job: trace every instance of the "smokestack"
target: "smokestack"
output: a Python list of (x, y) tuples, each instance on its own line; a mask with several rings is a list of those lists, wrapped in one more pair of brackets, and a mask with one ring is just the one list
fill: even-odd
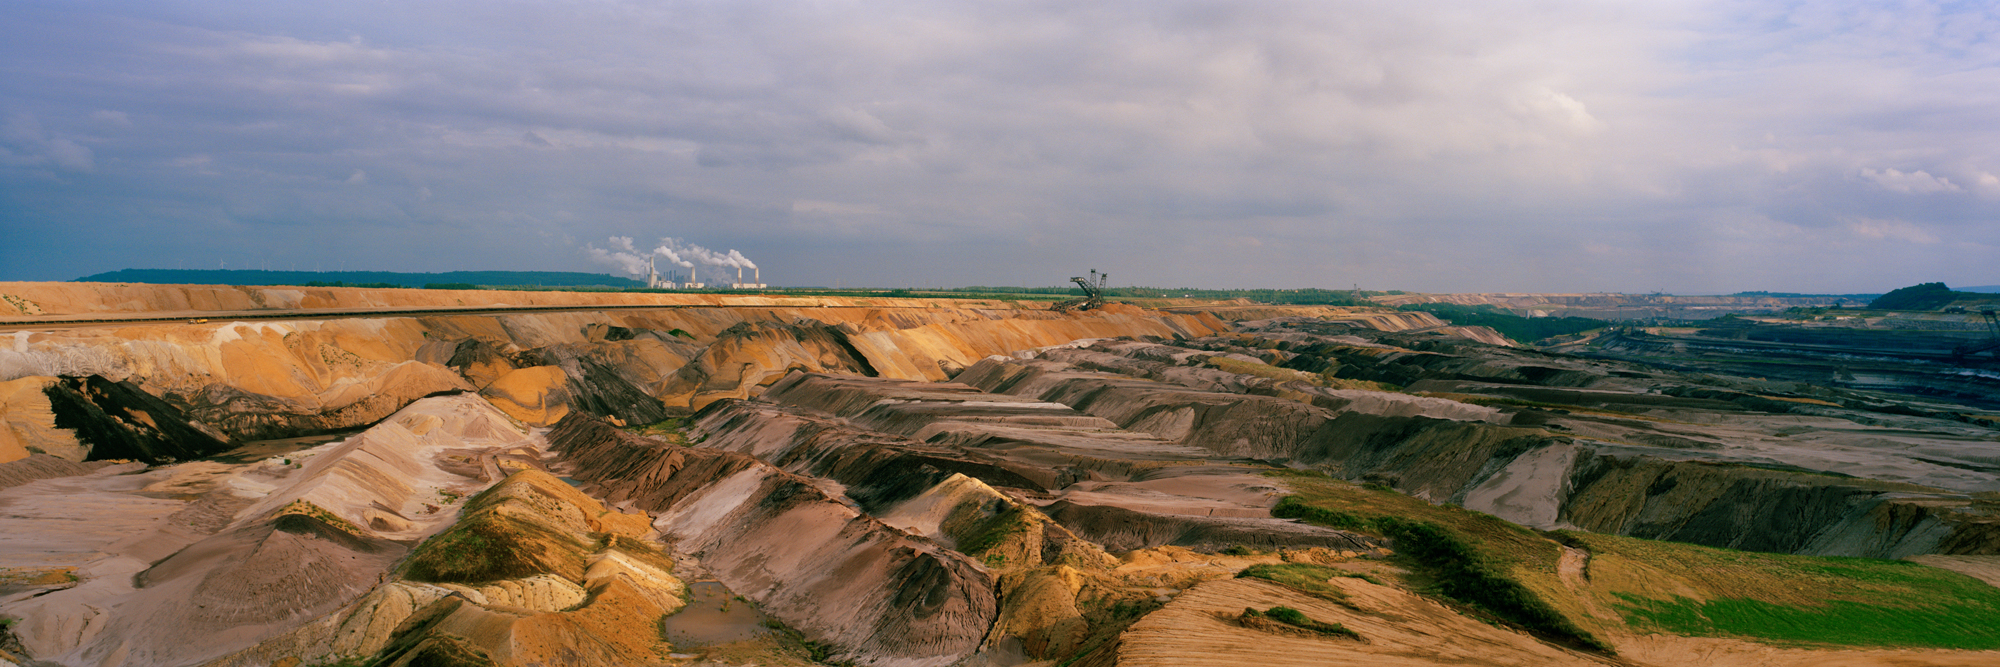
[(696, 277), (696, 267), (690, 267), (689, 282), (697, 282)]
[(762, 269), (758, 268), (753, 270), (753, 281), (761, 285), (761, 270)]
[(741, 273), (742, 267), (738, 265), (737, 269), (738, 269), (737, 283), (739, 284), (743, 283)]

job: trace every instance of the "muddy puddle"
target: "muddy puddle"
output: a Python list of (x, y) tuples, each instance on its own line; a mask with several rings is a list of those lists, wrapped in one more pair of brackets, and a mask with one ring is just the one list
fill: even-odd
[(718, 582), (708, 581), (690, 584), (690, 602), (678, 612), (661, 621), (662, 638), (677, 647), (696, 648), (753, 639), (773, 633), (766, 623), (771, 618), (758, 610), (753, 603), (738, 597)]

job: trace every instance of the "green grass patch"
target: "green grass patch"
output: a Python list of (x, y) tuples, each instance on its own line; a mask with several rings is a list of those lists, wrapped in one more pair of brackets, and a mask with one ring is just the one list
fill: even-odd
[(1904, 561), (1756, 553), (1588, 533), (1563, 534), (1592, 552), (1592, 591), (1636, 628), (1696, 636), (1728, 636), (1784, 644), (1989, 650), (2000, 648), (2000, 589), (1959, 573)]
[(1396, 554), (1426, 581), (1425, 592), (1454, 601), (1550, 641), (1575, 648), (1611, 654), (1612, 648), (1523, 582), (1522, 576), (1538, 576), (1546, 581), (1544, 588), (1560, 588), (1554, 574), (1561, 551), (1560, 545), (1525, 528), (1491, 516), (1454, 507), (1437, 506), (1390, 491), (1371, 490), (1308, 473), (1285, 471), (1271, 474), (1285, 478), (1297, 493), (1282, 499), (1272, 510), (1273, 516), (1298, 519), (1325, 526), (1393, 538)]
[(1254, 626), (1260, 620), (1267, 620), (1320, 635), (1353, 639), (1361, 639), (1359, 634), (1337, 623), (1323, 622), (1309, 617), (1299, 610), (1283, 606), (1274, 606), (1267, 610), (1261, 611), (1247, 607), (1238, 619), (1246, 624)]
[(1851, 646), (1920, 647), (1978, 650), (2000, 649), (2000, 635), (1995, 629), (2000, 617), (1991, 604), (1969, 604), (1953, 601), (1920, 609), (1893, 608), (1858, 602), (1834, 602), (1818, 607), (1793, 607), (1749, 599), (1724, 599), (1701, 601), (1680, 597), (1664, 601), (1621, 593), (1618, 608), (1630, 624), (1676, 634), (1703, 636), (1742, 636), (1774, 641)]
[(691, 418), (687, 416), (679, 416), (648, 424), (626, 427), (626, 431), (635, 435), (656, 439), (673, 445), (686, 446), (690, 443), (686, 431), (690, 424)]
[(1457, 326), (1486, 326), (1515, 341), (1529, 343), (1551, 337), (1585, 332), (1610, 326), (1611, 322), (1589, 318), (1571, 317), (1523, 317), (1492, 305), (1463, 305), (1438, 303), (1399, 305), (1398, 310), (1428, 312)]
[(941, 525), (942, 532), (953, 538), (959, 552), (976, 557), (1001, 544), (1009, 537), (1023, 533), (1031, 527), (1024, 510), (1018, 506), (1007, 504), (1000, 508), (988, 508), (988, 501), (976, 499), (965, 501), (954, 508)]
[(355, 537), (359, 537), (368, 534), (356, 526), (328, 510), (305, 500), (294, 500), (274, 513), (273, 519), (281, 519), (288, 515), (302, 515), (320, 521), (333, 529), (341, 531)]
[(584, 570), (583, 546), (571, 538), (541, 526), (492, 513), (480, 513), (466, 517), (452, 528), (420, 545), (408, 561), (406, 578), (416, 581), (439, 583), (480, 583), (547, 573), (580, 581)]
[(1345, 592), (1329, 583), (1334, 578), (1358, 578), (1377, 583), (1367, 575), (1318, 565), (1299, 563), (1253, 565), (1238, 573), (1236, 578), (1253, 578), (1265, 580), (1310, 595), (1339, 603), (1345, 604), (1348, 596)]

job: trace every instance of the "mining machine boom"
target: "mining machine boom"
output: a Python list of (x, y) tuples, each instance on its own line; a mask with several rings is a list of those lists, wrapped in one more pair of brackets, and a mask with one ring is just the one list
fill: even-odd
[(1953, 351), (1954, 358), (1961, 360), (1976, 354), (1991, 352), (2000, 357), (2000, 316), (1993, 308), (1984, 308), (1980, 313), (1985, 320), (1989, 328), (1989, 339), (1958, 345)]
[(1092, 268), (1089, 278), (1075, 276), (1070, 279), (1082, 288), (1085, 294), (1083, 298), (1064, 300), (1053, 305), (1051, 309), (1060, 312), (1066, 312), (1080, 310), (1092, 310), (1104, 306), (1103, 291), (1108, 279), (1108, 274), (1101, 274)]

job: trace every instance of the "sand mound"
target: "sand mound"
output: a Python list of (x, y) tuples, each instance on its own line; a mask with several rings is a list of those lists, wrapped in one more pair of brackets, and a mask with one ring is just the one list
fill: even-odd
[(467, 502), (462, 521), (416, 548), (403, 568), (412, 578), (442, 582), (394, 581), (332, 614), (214, 663), (218, 665), (263, 665), (289, 658), (309, 663), (370, 657), (378, 664), (586, 665), (658, 663), (671, 649), (658, 639), (657, 619), (679, 607), (684, 586), (670, 572), (666, 558), (654, 548), (604, 529), (624, 530), (602, 504), (544, 472), (523, 469)]
[[(1328, 583), (1344, 591), (1351, 608), (1256, 579), (1231, 579), (1202, 583), (1133, 625), (1122, 637), (1115, 655), (1120, 666), (1251, 664), (1272, 666), (1346, 664), (1401, 666), (1463, 665), (1478, 666), (1607, 665), (1607, 661), (1549, 646), (1529, 636), (1487, 625), (1400, 589), (1372, 584), (1358, 579), (1337, 578)], [(1341, 624), (1359, 634), (1364, 641), (1261, 631), (1235, 621), (1247, 607), (1263, 611), (1280, 606), (1296, 609), (1315, 621)]]
[(629, 436), (577, 414), (551, 432), (551, 449), (563, 453), (575, 476), (602, 490), (605, 497), (659, 513), (655, 526), (681, 550), (698, 556), (718, 579), (812, 639), (839, 647), (838, 656), (871, 665), (946, 665), (976, 651), (993, 623), (997, 608), (991, 580), (964, 556), (887, 526), (835, 499), (806, 480), (740, 454), (672, 446)]
[[(422, 400), (376, 427), (340, 443), (242, 466), (197, 462), (121, 476), (90, 475), (43, 480), (10, 490), (61, 489), (56, 496), (12, 499), (11, 509), (24, 523), (12, 532), (32, 535), (41, 530), (62, 530), (78, 539), (100, 526), (117, 530), (88, 546), (100, 551), (68, 557), (83, 559), (80, 585), (32, 599), (15, 629), (35, 656), (68, 664), (192, 664), (314, 625), (368, 593), (408, 550), (408, 544), (451, 519), (435, 504), (478, 483), (435, 466), (446, 451), (503, 451), (532, 444), (503, 417), (475, 396), (453, 396)], [(58, 516), (36, 519), (48, 504)]]
[(22, 459), (0, 463), (0, 490), (38, 480), (86, 474), (104, 466), (112, 464), (104, 462), (81, 463), (44, 454), (34, 454)]

